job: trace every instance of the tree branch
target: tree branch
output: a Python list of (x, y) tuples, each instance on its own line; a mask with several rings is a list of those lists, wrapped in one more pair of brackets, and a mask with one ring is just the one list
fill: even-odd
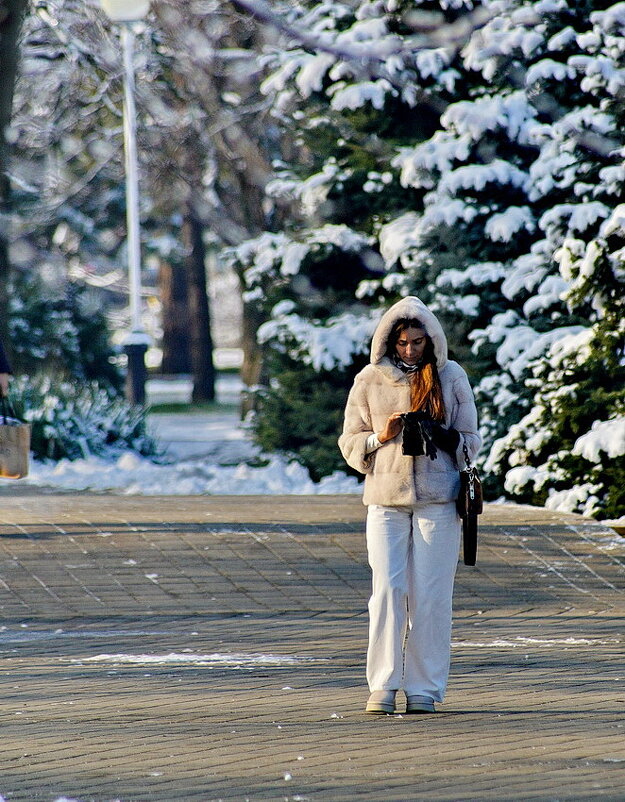
[(305, 48), (317, 52), (324, 52), (344, 61), (355, 62), (362, 66), (383, 64), (390, 56), (407, 55), (426, 49), (446, 47), (457, 49), (467, 42), (473, 32), (486, 24), (493, 16), (493, 12), (483, 8), (478, 9), (461, 17), (453, 23), (444, 24), (412, 36), (404, 37), (398, 35), (390, 36), (374, 50), (371, 41), (362, 42), (359, 46), (355, 42), (349, 46), (336, 44), (335, 37), (330, 34), (318, 34), (310, 33), (287, 21), (284, 16), (273, 10), (265, 0), (228, 0), (231, 4), (249, 14), (256, 19), (295, 39)]

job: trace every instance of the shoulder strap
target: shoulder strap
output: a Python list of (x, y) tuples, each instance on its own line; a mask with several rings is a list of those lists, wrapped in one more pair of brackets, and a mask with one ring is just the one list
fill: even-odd
[(471, 467), (471, 462), (469, 458), (468, 449), (466, 443), (467, 442), (463, 442), (463, 452), (467, 470), (470, 470), (472, 466)]

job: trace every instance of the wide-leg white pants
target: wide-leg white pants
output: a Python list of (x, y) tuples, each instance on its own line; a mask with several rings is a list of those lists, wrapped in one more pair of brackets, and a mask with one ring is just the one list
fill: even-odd
[(448, 680), (450, 657), (453, 585), (458, 561), (461, 527), (454, 502), (439, 504), (426, 504), (413, 507), (391, 507), (372, 505), (368, 507), (366, 532), (369, 564), (372, 570), (372, 593), (369, 603), (369, 643), (367, 655), (367, 679), (370, 690), (396, 690), (403, 688), (407, 695), (425, 695), (436, 701), (442, 701)]

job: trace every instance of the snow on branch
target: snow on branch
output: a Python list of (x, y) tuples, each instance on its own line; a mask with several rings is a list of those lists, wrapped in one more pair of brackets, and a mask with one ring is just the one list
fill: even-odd
[(601, 452), (605, 453), (611, 459), (618, 458), (625, 454), (625, 416), (620, 415), (606, 421), (595, 421), (592, 425), (591, 430), (577, 439), (573, 448), (572, 453), (594, 463), (600, 463), (602, 459)]
[(263, 0), (230, 0), (231, 4), (292, 38), (305, 48), (317, 52), (324, 52), (342, 60), (368, 65), (384, 63), (390, 56), (408, 55), (424, 49), (447, 47), (457, 49), (463, 46), (474, 32), (486, 24), (493, 16), (492, 12), (484, 8), (480, 8), (464, 15), (452, 23), (440, 23), (432, 27), (429, 16), (414, 15), (406, 20), (419, 32), (410, 37), (398, 36), (386, 37), (373, 47), (371, 41), (361, 42), (354, 41), (338, 44), (331, 33), (311, 33), (287, 19)]

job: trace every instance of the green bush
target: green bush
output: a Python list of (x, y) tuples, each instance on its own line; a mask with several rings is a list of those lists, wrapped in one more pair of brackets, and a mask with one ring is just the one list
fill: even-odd
[(56, 375), (67, 380), (76, 380), (83, 383), (95, 381), (118, 391), (124, 383), (121, 371), (114, 362), (115, 354), (109, 339), (109, 329), (101, 295), (90, 288), (65, 280), (48, 282), (37, 273), (15, 271), (11, 281), (11, 298), (8, 317), (9, 329), (9, 342), (14, 370), (18, 373)]
[(281, 453), (291, 457), (308, 469), (311, 479), (316, 482), (338, 470), (359, 476), (347, 466), (338, 448), (337, 441), (342, 429), (344, 405), (355, 374), (363, 365), (365, 359), (359, 358), (350, 370), (315, 371), (311, 366), (294, 362), (285, 355), (271, 353), (273, 365), (271, 386), (258, 389), (256, 395), (256, 410), (252, 426), (255, 440), (264, 451)]
[(112, 456), (124, 450), (130, 449), (145, 457), (158, 456), (159, 452), (156, 442), (146, 431), (146, 409), (132, 405), (122, 398), (94, 383), (78, 386), (45, 378), (35, 378), (20, 377), (11, 383), (10, 400), (17, 416), (32, 425), (31, 449), (36, 458), (55, 460), (84, 458), (90, 456)]

